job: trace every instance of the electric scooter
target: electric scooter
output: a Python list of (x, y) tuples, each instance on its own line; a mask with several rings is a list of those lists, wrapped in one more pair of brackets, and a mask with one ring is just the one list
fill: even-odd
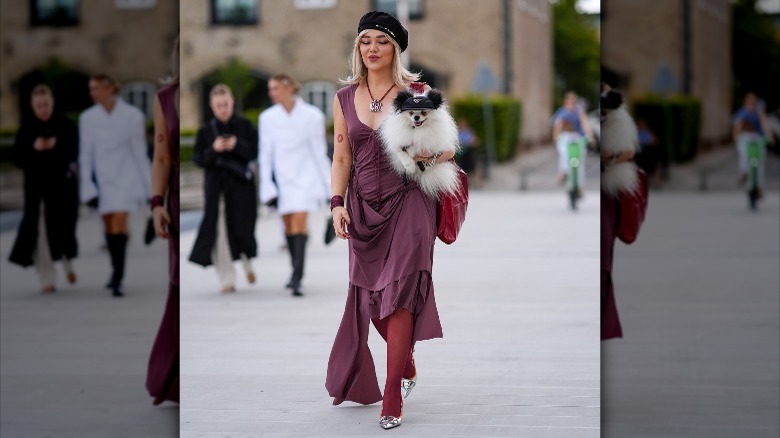
[(757, 204), (761, 196), (760, 177), (761, 168), (763, 164), (765, 147), (765, 140), (761, 137), (756, 137), (748, 141), (746, 145), (746, 154), (748, 167), (746, 185), (750, 209), (756, 211), (758, 207)]
[(571, 210), (577, 210), (577, 201), (579, 200), (581, 191), (580, 182), (581, 177), (579, 172), (585, 172), (582, 159), (585, 153), (586, 147), (586, 142), (584, 138), (579, 138), (581, 139), (568, 141), (566, 145), (568, 169), (566, 180), (566, 185)]

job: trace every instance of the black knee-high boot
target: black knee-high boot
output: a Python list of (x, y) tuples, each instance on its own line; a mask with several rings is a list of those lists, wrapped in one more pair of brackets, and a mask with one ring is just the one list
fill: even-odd
[(301, 284), (304, 273), (305, 258), (306, 246), (309, 235), (303, 234), (292, 235), (292, 243), (295, 249), (294, 251), (292, 287), (294, 296), (302, 296), (302, 284)]
[[(285, 238), (286, 236), (287, 247), (290, 257), (291, 268), (294, 269), (296, 256), (295, 255), (294, 235), (287, 235), (286, 233)], [(291, 274), (290, 278), (285, 287), (289, 289), (293, 287), (294, 279), (294, 274)]]
[(115, 234), (105, 234), (105, 239), (106, 245), (110, 258), (111, 265), (112, 269), (112, 274), (109, 279), (105, 286), (106, 289), (113, 289), (115, 286), (115, 277), (114, 273), (116, 269), (117, 247), (116, 243)]
[(112, 289), (114, 296), (123, 296), (122, 287), (122, 282), (124, 275), (126, 255), (126, 250), (128, 238), (128, 234), (108, 234), (106, 236), (107, 244), (111, 258), (113, 271), (111, 279), (107, 285), (107, 288)]

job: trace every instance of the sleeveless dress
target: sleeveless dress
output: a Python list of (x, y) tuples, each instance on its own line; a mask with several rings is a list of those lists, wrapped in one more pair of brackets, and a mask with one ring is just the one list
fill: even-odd
[(168, 297), (162, 320), (149, 359), (146, 383), (147, 390), (154, 399), (155, 406), (166, 400), (178, 402), (179, 398), (179, 208), (179, 119), (176, 110), (176, 91), (179, 86), (178, 82), (160, 89), (157, 93), (166, 122), (170, 148), (171, 164), (166, 202), (168, 212), (172, 222), (169, 226), (170, 236), (168, 240), (169, 250), (169, 284)]
[(622, 329), (617, 308), (612, 275), (614, 250), (620, 214), (620, 204), (618, 199), (601, 191), (600, 199), (601, 217), (600, 237), (601, 273), (600, 287), (601, 291), (601, 340), (616, 338), (622, 338)]
[(352, 172), (348, 183), (345, 206), (352, 222), (349, 226), (349, 285), (345, 310), (330, 355), (326, 380), (326, 387), (336, 406), (346, 400), (362, 404), (373, 404), (383, 399), (377, 381), (373, 359), (367, 343), (370, 318), (385, 318), (399, 308), (404, 308), (413, 314), (412, 342), (443, 337), (435, 301), (431, 273), (436, 232), (436, 200), (423, 194), (415, 182), (405, 180), (394, 171), (385, 153), (377, 132), (360, 121), (354, 107), (356, 84), (341, 88), (337, 93), (347, 125), (353, 158)]

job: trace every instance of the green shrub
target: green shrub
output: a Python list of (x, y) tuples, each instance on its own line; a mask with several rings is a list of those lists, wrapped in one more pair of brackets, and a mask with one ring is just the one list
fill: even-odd
[(635, 119), (644, 119), (650, 129), (658, 139), (660, 146), (665, 148), (667, 159), (671, 162), (687, 162), (694, 158), (699, 141), (701, 122), (701, 104), (698, 99), (686, 96), (675, 96), (666, 98), (656, 95), (647, 95), (634, 99), (632, 106), (632, 111)]
[(11, 153), (16, 133), (16, 128), (6, 128), (0, 130), (0, 163), (6, 163), (10, 165)]
[[(493, 113), (496, 148), (496, 160), (500, 162), (511, 160), (515, 155), (518, 142), (520, 137), (522, 104), (519, 100), (501, 95), (494, 95), (488, 99)], [(484, 119), (483, 98), (478, 95), (467, 95), (450, 101), (453, 117), (457, 120), (463, 116), (480, 140), (481, 147), (475, 150), (480, 157), (485, 157), (487, 142), (487, 126)]]
[(258, 124), (258, 118), (260, 114), (265, 108), (250, 108), (243, 111), (243, 116), (249, 120), (254, 126), (257, 130)]

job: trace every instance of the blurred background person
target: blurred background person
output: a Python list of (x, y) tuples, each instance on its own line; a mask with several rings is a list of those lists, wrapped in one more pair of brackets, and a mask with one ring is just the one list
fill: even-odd
[(460, 117), (457, 122), (460, 150), (455, 157), (456, 162), (468, 175), (470, 185), (474, 184), (478, 186), (479, 182), (478, 176), (476, 172), (476, 149), (480, 144), (480, 140), (464, 117)]
[[(559, 153), (559, 183), (564, 183), (568, 174), (567, 145), (569, 141), (578, 141), (584, 137), (587, 139), (587, 143), (594, 144), (594, 138), (583, 107), (578, 104), (578, 97), (576, 93), (570, 91), (565, 94), (563, 106), (556, 110), (552, 117), (553, 123), (553, 140)], [(580, 179), (579, 184), (580, 188), (584, 186), (585, 180), (585, 171), (578, 173)], [(585, 168), (585, 150), (581, 155), (581, 168)]]
[(659, 186), (661, 181), (661, 175), (657, 170), (660, 157), (659, 152), (658, 138), (649, 127), (645, 119), (636, 119), (640, 151), (636, 156), (636, 164), (648, 175), (648, 180), (652, 182), (655, 186)]
[(144, 115), (139, 109), (127, 103), (118, 94), (120, 84), (107, 74), (98, 74), (91, 77), (89, 84), (90, 96), (95, 104), (81, 114), (79, 121), (80, 149), (80, 182), (81, 200), (99, 211), (103, 219), (106, 242), (110, 256), (113, 272), (106, 286), (116, 298), (123, 296), (122, 283), (124, 276), (128, 237), (128, 214), (146, 204), (150, 196), (150, 163), (147, 156)]
[(269, 93), (274, 105), (261, 113), (259, 123), (261, 155), (260, 162), (260, 200), (264, 203), (276, 207), (284, 222), (285, 234), (293, 271), (286, 287), (292, 290), (292, 296), (303, 296), (302, 282), (308, 236), (307, 218), (309, 212), (315, 211), (325, 203), (330, 194), (330, 162), (327, 155), (328, 149), (326, 134), (325, 116), (319, 108), (305, 102), (299, 95), (300, 85), (288, 74), (277, 74), (270, 79), (268, 85)]
[[(733, 141), (737, 149), (739, 160), (738, 164), (739, 174), (739, 183), (744, 184), (747, 178), (748, 167), (747, 146), (749, 142), (758, 139), (762, 139), (765, 143), (774, 144), (774, 139), (772, 133), (768, 128), (764, 105), (752, 91), (745, 94), (742, 105), (734, 114), (732, 120), (732, 132)], [(759, 169), (759, 187), (763, 185), (764, 173), (763, 164)], [(766, 148), (761, 155), (765, 155)]]
[(154, 399), (154, 404), (158, 405), (167, 400), (179, 402), (179, 254), (180, 221), (179, 194), (179, 112), (178, 108), (179, 96), (179, 38), (175, 42), (172, 56), (171, 75), (166, 81), (167, 85), (156, 93), (153, 110), (154, 118), (154, 150), (151, 176), (152, 193), (151, 206), (154, 228), (157, 236), (168, 240), (169, 267), (168, 271), (169, 281), (167, 301), (163, 316), (149, 359), (146, 383), (147, 390)]
[(193, 161), (204, 170), (204, 191), (205, 201), (204, 214), (189, 260), (204, 267), (214, 264), (223, 294), (235, 291), (236, 279), (232, 261), (241, 259), (248, 281), (252, 285), (256, 280), (250, 259), (257, 256), (257, 245), (254, 233), (258, 207), (256, 181), (249, 164), (258, 158), (257, 132), (253, 125), (244, 117), (234, 112), (234, 98), (230, 87), (224, 84), (217, 84), (210, 91), (210, 106), (214, 116), (198, 130), (193, 153)]
[(76, 283), (76, 275), (71, 260), (77, 256), (78, 250), (76, 231), (79, 204), (77, 171), (78, 167), (78, 130), (75, 124), (63, 116), (54, 112), (54, 98), (51, 90), (45, 83), (33, 87), (30, 100), (34, 116), (29, 122), (22, 124), (17, 132), (12, 152), (12, 162), (24, 171), (24, 213), (9, 260), (23, 267), (34, 265), (42, 286), (42, 293), (55, 292), (56, 274), (53, 261), (62, 260), (68, 283)]

